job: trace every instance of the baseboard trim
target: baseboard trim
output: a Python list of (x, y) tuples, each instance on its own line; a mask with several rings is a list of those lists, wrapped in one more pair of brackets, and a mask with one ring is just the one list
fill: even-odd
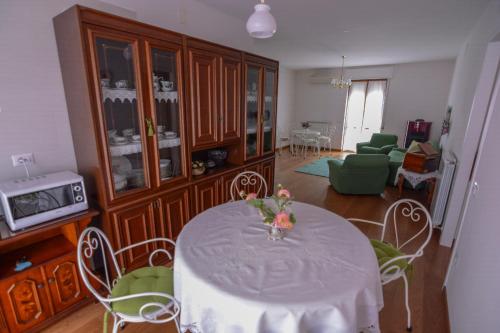
[(446, 312), (445, 310), (445, 314), (446, 318), (445, 319), (447, 327), (447, 333), (451, 333), (451, 325), (449, 315), (449, 308), (447, 298), (447, 290), (445, 285), (443, 288), (443, 294), (445, 306)]

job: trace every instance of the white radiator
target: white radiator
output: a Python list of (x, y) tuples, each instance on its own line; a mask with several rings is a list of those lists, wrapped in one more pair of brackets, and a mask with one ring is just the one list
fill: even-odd
[(456, 158), (450, 154), (443, 159), (442, 168), (440, 171), (440, 175), (437, 181), (436, 188), (434, 195), (434, 199), (431, 206), (431, 211), (433, 225), (437, 227), (441, 225), (443, 221), (446, 208), (450, 191), (452, 185), (453, 179), (456, 163)]

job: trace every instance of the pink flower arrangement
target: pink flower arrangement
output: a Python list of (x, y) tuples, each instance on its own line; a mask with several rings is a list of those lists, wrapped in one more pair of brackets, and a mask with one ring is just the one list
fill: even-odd
[(277, 213), (262, 200), (258, 198), (256, 193), (250, 193), (246, 195), (242, 195), (245, 199), (247, 203), (259, 209), (259, 213), (263, 218), (263, 222), (279, 229), (292, 229), (296, 221), (294, 214), (290, 212), (288, 207), (292, 204), (292, 198), (290, 192), (279, 184), (277, 195), (274, 195), (270, 198), (273, 199), (277, 207)]
[(277, 192), (277, 196), (280, 197), (290, 198), (291, 196), (290, 192), (286, 189), (283, 188), (281, 189)]

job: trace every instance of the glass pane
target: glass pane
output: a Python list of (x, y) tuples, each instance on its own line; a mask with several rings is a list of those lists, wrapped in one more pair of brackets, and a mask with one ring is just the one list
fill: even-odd
[(259, 69), (254, 67), (248, 67), (247, 73), (246, 92), (247, 99), (246, 102), (246, 158), (257, 156), (258, 152), (257, 150), (258, 126), (259, 95), (260, 88), (259, 73)]
[(181, 175), (182, 166), (181, 168), (180, 129), (180, 123), (178, 93), (177, 88), (178, 86), (176, 53), (154, 48), (152, 50), (152, 66), (153, 72), (151, 75), (153, 82), (153, 87), (155, 98), (156, 122), (157, 127), (156, 130), (158, 142), (160, 179), (165, 180)]
[(264, 89), (265, 93), (264, 99), (263, 126), (263, 151), (268, 152), (272, 151), (273, 137), (272, 138), (273, 133), (274, 119), (275, 91), (274, 92), (275, 84), (275, 73), (272, 71), (265, 71), (265, 85)]
[(144, 158), (143, 154), (144, 148), (144, 139), (140, 130), (140, 119), (137, 107), (136, 78), (133, 45), (127, 42), (100, 38), (96, 38), (95, 42), (99, 69), (104, 115), (108, 138), (108, 148), (111, 159), (115, 193), (122, 193), (132, 189), (145, 187)]

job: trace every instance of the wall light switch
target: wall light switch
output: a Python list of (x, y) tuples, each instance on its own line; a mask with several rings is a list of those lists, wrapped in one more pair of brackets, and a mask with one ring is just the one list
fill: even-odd
[(15, 167), (22, 166), (23, 164), (30, 165), (35, 163), (34, 157), (33, 153), (22, 153), (24, 154), (13, 155), (11, 156), (14, 168)]

